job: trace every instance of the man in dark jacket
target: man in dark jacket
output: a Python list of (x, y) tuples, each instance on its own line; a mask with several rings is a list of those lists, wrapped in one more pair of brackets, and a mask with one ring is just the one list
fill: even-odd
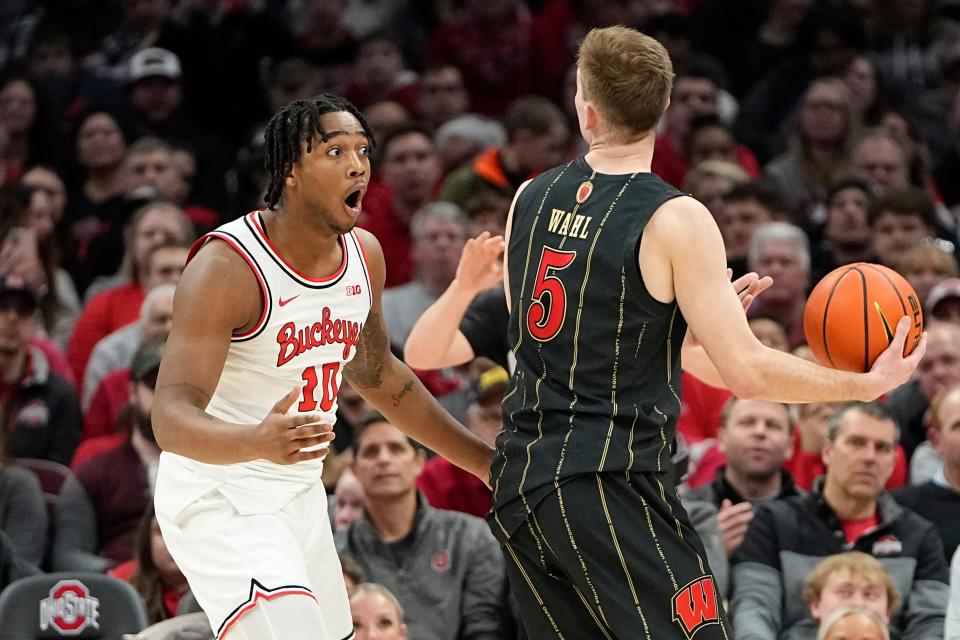
[(756, 400), (745, 400), (734, 397), (727, 402), (722, 413), (719, 446), (726, 458), (726, 464), (718, 470), (713, 482), (685, 492), (681, 497), (691, 500), (701, 500), (713, 504), (718, 510), (718, 524), (727, 556), (732, 555), (741, 544), (757, 505), (768, 500), (800, 495), (791, 476), (782, 466), (792, 452), (791, 421), (787, 406), (779, 403)]
[[(823, 457), (828, 473), (809, 496), (797, 496), (759, 506), (739, 550), (734, 554), (732, 612), (738, 640), (790, 637), (815, 637), (816, 628), (809, 620), (802, 595), (804, 579), (823, 557), (845, 551), (862, 551), (878, 559), (893, 579), (906, 604), (891, 622), (891, 628), (905, 640), (942, 638), (945, 612), (949, 593), (948, 571), (939, 537), (933, 525), (911, 511), (901, 507), (882, 489), (894, 466), (898, 427), (880, 405), (872, 403), (849, 403), (842, 406), (831, 419)], [(809, 628), (808, 635), (795, 635), (803, 626)]]
[(395, 594), (404, 610), (410, 637), (419, 640), (499, 640), (508, 636), (506, 629), (509, 622), (506, 594), (507, 585), (503, 560), (495, 540), (482, 519), (463, 513), (432, 508), (416, 489), (415, 481), (424, 464), (424, 454), (398, 429), (376, 413), (356, 427), (354, 435), (354, 472), (365, 490), (365, 513), (336, 535), (337, 550), (357, 562), (367, 580), (382, 584)]
[(41, 350), (31, 346), (28, 341), (37, 328), (39, 295), (21, 276), (13, 274), (0, 276), (0, 391), (0, 420), (5, 433), (7, 455), (11, 457), (48, 459), (65, 465), (69, 463), (81, 434), (81, 415), (76, 395), (70, 384), (52, 371), (47, 358)]

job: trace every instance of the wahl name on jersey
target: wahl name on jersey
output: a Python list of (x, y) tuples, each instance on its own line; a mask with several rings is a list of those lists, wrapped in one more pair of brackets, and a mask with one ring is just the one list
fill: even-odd
[(589, 227), (593, 217), (567, 212), (554, 208), (551, 213), (548, 231), (560, 235), (580, 239), (585, 239), (588, 237)]
[(323, 307), (321, 314), (321, 318), (318, 322), (298, 328), (294, 322), (287, 322), (280, 329), (277, 335), (277, 342), (280, 347), (277, 363), (278, 368), (298, 356), (315, 347), (339, 343), (344, 345), (343, 354), (343, 360), (349, 359), (351, 348), (358, 344), (363, 327), (363, 323), (352, 321), (331, 318), (331, 311), (330, 307)]

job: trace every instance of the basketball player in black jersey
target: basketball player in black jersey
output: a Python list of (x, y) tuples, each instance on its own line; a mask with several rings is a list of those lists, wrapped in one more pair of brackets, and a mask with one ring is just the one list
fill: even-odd
[(855, 374), (827, 369), (763, 346), (753, 335), (728, 278), (722, 238), (709, 210), (650, 173), (655, 127), (667, 105), (674, 73), (667, 52), (658, 42), (626, 27), (591, 30), (579, 48), (576, 105), (581, 131), (590, 148), (585, 156), (525, 183), (515, 197), (507, 225), (505, 287), (510, 314), (509, 335), (518, 363), (503, 407), (504, 423), (491, 473), (495, 504), (487, 520), (503, 546), (511, 582), (529, 638), (726, 639), (732, 636), (700, 542), (678, 500), (669, 472), (670, 447), (680, 407), (680, 349), (689, 323), (708, 356), (698, 377), (721, 381), (738, 396), (790, 403), (872, 399), (907, 381), (924, 351), (924, 340), (908, 358), (901, 357), (909, 322), (902, 320), (891, 345), (868, 374)]

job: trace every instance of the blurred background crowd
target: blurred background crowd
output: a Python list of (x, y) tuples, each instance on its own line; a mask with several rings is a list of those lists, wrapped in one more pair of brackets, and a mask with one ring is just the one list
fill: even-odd
[[(372, 176), (359, 224), (379, 237), (387, 260), (386, 323), (398, 355), (422, 314), (454, 282), (465, 241), (484, 231), (501, 235), (513, 192), (525, 179), (585, 152), (574, 112), (575, 50), (588, 29), (615, 24), (637, 27), (668, 47), (676, 75), (670, 105), (659, 126), (653, 172), (707, 204), (720, 228), (735, 277), (752, 270), (775, 280), (749, 312), (751, 326), (763, 343), (807, 357), (801, 317), (806, 294), (826, 272), (849, 262), (872, 261), (895, 268), (914, 285), (929, 325), (929, 347), (913, 381), (873, 404), (787, 406), (738, 398), (684, 375), (675, 478), (706, 543), (736, 638), (840, 638), (854, 626), (871, 638), (960, 638), (960, 560), (949, 565), (960, 542), (960, 63), (960, 0), (4, 0), (0, 5), (0, 590), (26, 576), (53, 571), (102, 573), (133, 584), (140, 600), (99, 605), (140, 608), (159, 637), (212, 637), (155, 525), (151, 497), (159, 453), (149, 421), (153, 387), (171, 317), (173, 294), (189, 249), (197, 236), (264, 204), (264, 126), (272, 112), (292, 100), (333, 91), (363, 109), (376, 136)], [(410, 442), (345, 383), (340, 392), (336, 442), (324, 475), (359, 639), (465, 640), (521, 637), (496, 544), (481, 519), (491, 502), (483, 484)], [(424, 383), (454, 415), (491, 442), (501, 427), (499, 404), (509, 380), (505, 308), (480, 291), (460, 324), (477, 358), (457, 366), (414, 366)], [(36, 612), (8, 588), (7, 601)]]

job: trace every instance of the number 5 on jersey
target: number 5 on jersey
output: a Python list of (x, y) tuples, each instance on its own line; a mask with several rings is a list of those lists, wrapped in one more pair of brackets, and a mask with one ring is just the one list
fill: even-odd
[(562, 281), (554, 273), (568, 267), (576, 257), (576, 251), (563, 251), (544, 246), (542, 253), (532, 294), (532, 300), (526, 316), (527, 327), (530, 334), (539, 341), (549, 341), (557, 335), (562, 327), (566, 313), (567, 301), (565, 288)]
[[(337, 375), (340, 368), (340, 362), (322, 364), (322, 397), (319, 403), (320, 410), (324, 412), (330, 411), (336, 399), (338, 391)], [(319, 383), (317, 372), (317, 367), (313, 366), (305, 369), (301, 375), (305, 383), (303, 390), (303, 397), (298, 406), (298, 411), (304, 413), (314, 411), (317, 407), (316, 390)]]

